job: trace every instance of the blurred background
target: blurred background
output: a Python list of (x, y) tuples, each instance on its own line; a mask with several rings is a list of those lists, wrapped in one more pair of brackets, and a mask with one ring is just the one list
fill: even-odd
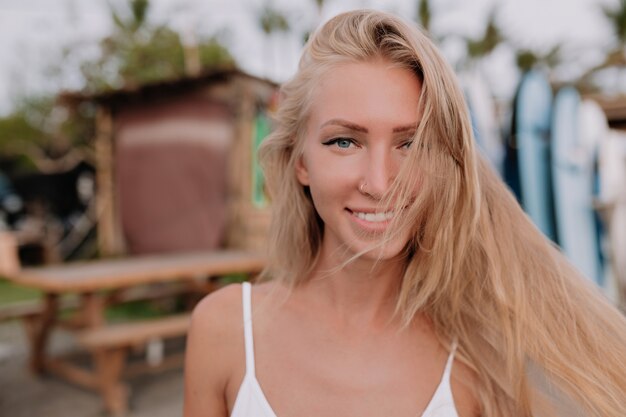
[[(539, 229), (561, 247), (570, 260), (616, 304), (623, 307), (626, 297), (626, 95), (626, 0), (54, 0), (0, 0), (0, 236), (10, 234), (12, 241), (0, 242), (0, 267), (56, 264), (78, 260), (229, 248), (262, 249), (270, 211), (254, 151), (270, 130), (278, 86), (295, 72), (302, 47), (316, 27), (338, 13), (359, 7), (391, 11), (423, 26), (459, 76), (469, 106), (479, 149), (509, 186)], [(181, 403), (180, 373), (156, 383), (154, 395), (167, 402), (164, 409), (177, 410)], [(0, 306), (38, 298), (41, 293), (9, 282), (0, 275)], [(0, 392), (12, 347), (17, 333), (7, 326), (0, 342)], [(13, 415), (32, 415), (33, 405), (28, 396), (13, 402), (0, 393), (0, 412), (10, 409)], [(148, 399), (134, 412), (155, 415)], [(32, 394), (46, 396), (44, 385), (33, 385)], [(85, 414), (98, 411), (97, 401)], [(15, 248), (16, 260), (6, 254)]]

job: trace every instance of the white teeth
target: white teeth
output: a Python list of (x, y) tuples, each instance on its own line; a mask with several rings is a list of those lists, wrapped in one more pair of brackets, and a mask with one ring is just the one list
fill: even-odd
[(354, 212), (354, 215), (360, 219), (371, 222), (381, 222), (389, 220), (393, 217), (395, 211), (387, 211), (389, 212), (372, 213)]

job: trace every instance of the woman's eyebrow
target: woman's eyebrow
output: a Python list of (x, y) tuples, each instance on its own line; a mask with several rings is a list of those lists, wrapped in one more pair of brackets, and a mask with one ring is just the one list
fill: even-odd
[(364, 133), (368, 133), (368, 129), (364, 127), (354, 123), (341, 119), (332, 119), (325, 122), (321, 125), (321, 129), (322, 128), (328, 125), (337, 125), (348, 128), (348, 129)]
[(413, 123), (413, 124), (406, 125), (393, 128), (392, 132), (395, 133), (401, 133), (413, 131), (417, 130), (417, 123)]
[[(340, 126), (356, 131), (364, 133), (369, 133), (367, 128), (343, 119), (332, 119), (323, 123), (320, 128), (322, 128), (328, 125), (336, 125)], [(413, 131), (417, 130), (417, 123), (414, 123), (406, 125), (396, 127), (392, 129), (392, 133), (401, 133)]]

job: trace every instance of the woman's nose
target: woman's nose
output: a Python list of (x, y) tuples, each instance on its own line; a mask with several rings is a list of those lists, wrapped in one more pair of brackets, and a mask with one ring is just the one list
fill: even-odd
[(375, 198), (381, 198), (389, 189), (397, 174), (398, 164), (389, 150), (373, 150), (368, 156), (366, 164), (364, 168), (364, 184), (363, 191)]

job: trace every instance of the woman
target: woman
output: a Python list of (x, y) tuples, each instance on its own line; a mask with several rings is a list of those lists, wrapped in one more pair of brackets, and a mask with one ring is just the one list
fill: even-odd
[(296, 76), (283, 87), (275, 131), (265, 141), (260, 152), (272, 201), (273, 216), (265, 283), (253, 286), (229, 286), (205, 298), (195, 309), (189, 338), (186, 368), (185, 416), (479, 416), (626, 416), (626, 321), (575, 271), (530, 222), (504, 185), (475, 152), (468, 113), (454, 74), (428, 38), (409, 23), (380, 11), (358, 11), (338, 15), (323, 26), (307, 44)]

